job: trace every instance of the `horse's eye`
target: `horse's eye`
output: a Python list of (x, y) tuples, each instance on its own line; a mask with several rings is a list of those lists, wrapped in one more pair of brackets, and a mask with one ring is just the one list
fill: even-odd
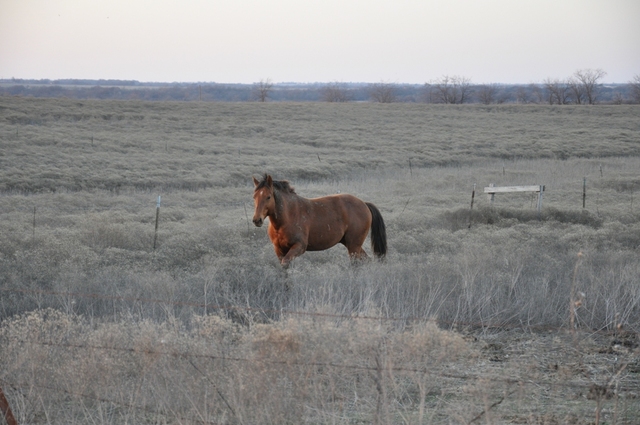
[(271, 196), (269, 196), (268, 195), (267, 200), (270, 200), (271, 198)]

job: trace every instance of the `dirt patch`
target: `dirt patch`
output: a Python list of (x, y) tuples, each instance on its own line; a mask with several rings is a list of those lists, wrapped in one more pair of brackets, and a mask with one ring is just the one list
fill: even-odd
[(636, 333), (626, 333), (550, 331), (532, 333), (518, 330), (495, 332), (475, 332), (471, 335), (481, 356), (471, 372), (479, 382), (486, 382), (481, 388), (473, 388), (485, 401), (483, 405), (477, 404), (478, 415), (491, 417), (494, 423), (552, 424), (619, 423), (631, 424), (640, 421), (640, 351), (638, 337)]

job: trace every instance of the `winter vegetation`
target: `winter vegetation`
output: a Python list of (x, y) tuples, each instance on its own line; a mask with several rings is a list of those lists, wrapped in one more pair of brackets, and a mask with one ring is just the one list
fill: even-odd
[(603, 69), (579, 69), (567, 78), (547, 77), (543, 81), (520, 84), (502, 84), (498, 82), (474, 82), (472, 77), (459, 75), (444, 75), (422, 84), (409, 84), (385, 81), (370, 83), (346, 82), (312, 83), (274, 83), (269, 77), (253, 84), (234, 84), (207, 82), (195, 83), (146, 83), (128, 80), (44, 80), (0, 79), (0, 95), (24, 96), (45, 98), (104, 99), (164, 101), (222, 101), (241, 102), (245, 101), (274, 102), (336, 102), (425, 103), (461, 104), (466, 103), (497, 104), (511, 103), (524, 104), (640, 104), (640, 73), (629, 81), (612, 84), (602, 83), (607, 74)]
[[(340, 97), (343, 86), (337, 82), (324, 92), (325, 102), (163, 102), (0, 97), (0, 383), (18, 423), (49, 424), (183, 423), (188, 424), (346, 423), (469, 424), (636, 423), (640, 409), (640, 172), (640, 111), (636, 105), (493, 104), (357, 103)], [(253, 227), (252, 178), (267, 172), (290, 183), (305, 198), (346, 192), (377, 205), (386, 221), (389, 250), (386, 260), (351, 266), (343, 246), (302, 255), (285, 271), (280, 267), (264, 228)], [(497, 194), (492, 204), (482, 190), (489, 186), (545, 185), (541, 212), (536, 211), (537, 194), (524, 193)]]

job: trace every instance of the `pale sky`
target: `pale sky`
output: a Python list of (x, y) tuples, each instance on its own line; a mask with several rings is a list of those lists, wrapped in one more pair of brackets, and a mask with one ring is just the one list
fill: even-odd
[(363, 82), (424, 83), (449, 75), (466, 76), (476, 83), (523, 83), (540, 82), (546, 78), (567, 78), (578, 69), (601, 68), (607, 72), (604, 82), (626, 83), (640, 72), (640, 0), (162, 0), (0, 0), (0, 78), (53, 79), (122, 79), (149, 82), (195, 82), (250, 83), (269, 78), (274, 82)]

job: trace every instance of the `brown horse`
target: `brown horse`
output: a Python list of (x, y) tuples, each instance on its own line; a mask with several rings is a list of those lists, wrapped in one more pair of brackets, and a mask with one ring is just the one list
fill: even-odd
[(270, 175), (265, 174), (262, 180), (253, 179), (255, 185), (254, 196), (255, 211), (253, 218), (254, 225), (260, 227), (269, 216), (268, 234), (274, 246), (275, 252), (282, 266), (286, 268), (294, 258), (308, 251), (326, 250), (341, 242), (346, 247), (352, 260), (364, 259), (368, 256), (362, 247), (370, 228), (372, 249), (376, 257), (381, 258), (385, 256), (387, 248), (385, 224), (379, 211), (373, 204), (364, 202), (352, 195), (344, 194), (308, 199), (298, 196), (288, 181), (274, 181)]

